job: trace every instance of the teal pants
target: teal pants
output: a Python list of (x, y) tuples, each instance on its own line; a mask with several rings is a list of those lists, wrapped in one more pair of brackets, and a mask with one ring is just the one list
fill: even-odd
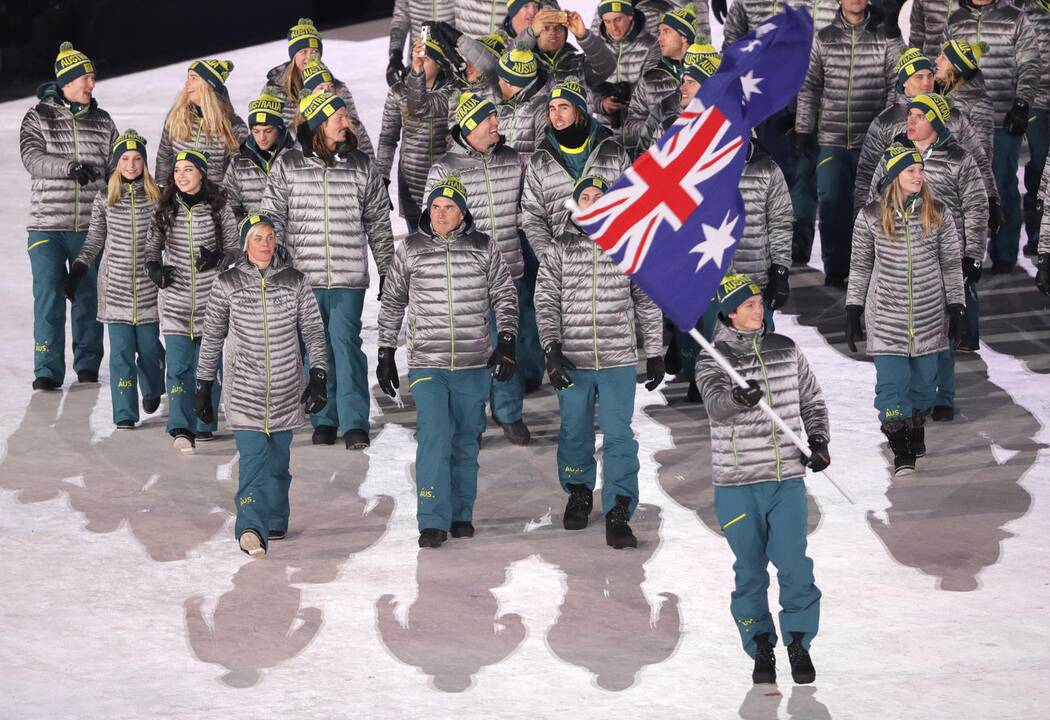
[[(322, 425), (336, 427), (341, 436), (352, 429), (369, 430), (370, 399), (366, 357), (361, 348), (361, 320), (365, 291), (358, 289), (313, 289), (326, 331), (327, 348), (330, 361), (327, 383), (328, 402), (324, 408), (310, 417), (313, 427)], [(306, 366), (309, 371), (309, 363), (307, 358)]]
[(560, 426), (557, 455), (559, 482), (567, 494), (569, 484), (582, 484), (593, 490), (596, 484), (596, 475), (594, 415), (597, 403), (599, 426), (603, 434), (603, 476), (602, 499), (603, 512), (609, 512), (616, 504), (618, 495), (630, 498), (629, 510), (632, 514), (638, 502), (638, 445), (631, 426), (636, 388), (636, 371), (634, 365), (600, 370), (570, 370), (573, 385), (557, 393), (560, 410)]
[(834, 147), (821, 147), (818, 156), (816, 169), (822, 256), (825, 273), (847, 277), (849, 273), (852, 242), (853, 220), (852, 201), (860, 150)]
[(109, 343), (109, 369), (113, 419), (114, 423), (125, 421), (138, 422), (140, 390), (142, 398), (158, 398), (164, 393), (165, 371), (165, 350), (160, 341), (159, 324), (155, 322), (136, 325), (114, 322), (108, 323)]
[(417, 417), (416, 483), (418, 529), (448, 530), (452, 521), (471, 522), (477, 490), (479, 439), (486, 426), (484, 407), (490, 391), (491, 374), (487, 368), (475, 368), (452, 371), (432, 368), (413, 368), (408, 371), (409, 389), (416, 405)]
[(1004, 220), (996, 234), (992, 234), (989, 245), (989, 256), (994, 266), (1011, 267), (1017, 262), (1022, 215), (1020, 194), (1018, 188), (1017, 175), (1022, 138), (1009, 134), (1004, 128), (996, 127), (993, 134), (993, 174), (999, 196), (999, 201)]
[(515, 373), (520, 375), (525, 385), (538, 387), (542, 383), (545, 376), (545, 356), (539, 340), (534, 301), (535, 289), (539, 263), (527, 240), (521, 234), (521, 244), (524, 262), (524, 273), (522, 279), (515, 283), (518, 293), (519, 319), (517, 368)]
[[(507, 381), (492, 380), (489, 400), (493, 418), (500, 423), (512, 423), (522, 419), (522, 415), (524, 395), (524, 381), (523, 374), (516, 369), (514, 375)], [(498, 341), (498, 333), (494, 312), (490, 312), (491, 338), (494, 348)], [(523, 350), (522, 334), (517, 335), (516, 357), (521, 358), (524, 354)], [(520, 283), (514, 283), (520, 287)]]
[(962, 341), (969, 347), (975, 349), (979, 347), (980, 337), (979, 325), (980, 309), (980, 300), (975, 283), (967, 281), (964, 284), (965, 309)]
[(238, 488), (235, 497), (237, 512), (235, 528), (235, 535), (238, 539), (245, 530), (255, 530), (262, 540), (263, 547), (267, 547), (269, 533), (287, 533), (290, 510), (289, 504), (290, 472), (290, 448), (293, 436), (291, 431), (274, 432), (269, 434), (259, 431), (236, 430), (234, 435), (239, 457)]
[(798, 156), (796, 149), (796, 135), (794, 131), (794, 111), (784, 107), (755, 128), (757, 136), (782, 171), (790, 191), (794, 217), (793, 226), (792, 261), (809, 263), (813, 243), (817, 208), (817, 191), (815, 177), (816, 160)]
[(937, 371), (935, 387), (935, 405), (956, 408), (955, 401), (956, 384), (955, 367), (955, 352), (950, 348), (937, 353)]
[(196, 386), (197, 364), (201, 338), (170, 334), (164, 336), (164, 344), (166, 351), (166, 377), (168, 400), (168, 414), (167, 431), (171, 434), (177, 429), (189, 430), (194, 433), (213, 432), (217, 429), (218, 406), (221, 395), (221, 375), (217, 375), (213, 386), (212, 403), (215, 422), (208, 424), (203, 423), (194, 413), (193, 403)]
[(925, 412), (935, 404), (938, 377), (939, 353), (930, 353), (921, 356), (909, 357), (886, 355), (874, 355), (873, 359), (876, 371), (876, 382), (874, 407), (879, 411), (880, 422), (897, 421), (911, 418), (915, 412)]
[[(34, 376), (48, 378), (60, 384), (64, 382), (65, 370), (65, 337), (66, 303), (63, 286), (69, 267), (79, 253), (86, 238), (87, 232), (57, 231), (29, 231), (27, 246), (33, 280), (34, 314)], [(74, 366), (76, 372), (98, 372), (103, 356), (103, 326), (96, 318), (96, 289), (98, 260), (91, 266), (79, 285), (77, 295), (70, 310)]]
[(1030, 111), (1030, 119), (1026, 135), (1029, 144), (1030, 158), (1024, 169), (1025, 194), (1023, 200), (1024, 222), (1029, 244), (1034, 248), (1038, 244), (1040, 225), (1036, 210), (1036, 203), (1039, 198), (1039, 189), (1050, 145), (1050, 110), (1035, 108)]
[(715, 486), (714, 505), (718, 521), (734, 555), (735, 588), (731, 596), (730, 610), (740, 635), (744, 650), (753, 658), (756, 651), (755, 636), (767, 633), (771, 643), (776, 644), (777, 636), (768, 605), (769, 574), (768, 566), (771, 561), (777, 571), (780, 607), (779, 620), (782, 635), (789, 644), (792, 633), (803, 633), (802, 644), (807, 649), (818, 631), (821, 594), (814, 581), (813, 562), (806, 554), (808, 510), (805, 486), (802, 477), (778, 482), (774, 481), (732, 486)]

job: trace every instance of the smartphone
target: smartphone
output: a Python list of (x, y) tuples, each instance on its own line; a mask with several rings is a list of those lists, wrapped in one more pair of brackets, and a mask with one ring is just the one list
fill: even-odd
[(421, 26), (419, 35), (425, 45), (430, 38), (430, 25), (427, 23), (423, 23)]
[(563, 11), (554, 13), (552, 23), (560, 25), (567, 25), (568, 19), (568, 13)]

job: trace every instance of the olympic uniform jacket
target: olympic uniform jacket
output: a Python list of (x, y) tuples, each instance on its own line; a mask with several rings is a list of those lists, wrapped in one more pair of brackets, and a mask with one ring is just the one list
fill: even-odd
[(450, 173), (457, 173), (466, 190), (468, 207), (477, 231), (488, 235), (496, 241), (512, 279), (519, 280), (525, 270), (518, 227), (520, 219), (520, 204), (523, 182), (523, 168), (518, 153), (501, 141), (486, 153), (478, 152), (463, 139), (457, 126), (452, 133), (455, 140), (447, 153), (431, 167), (423, 197), (428, 197), (433, 186)]
[[(647, 27), (648, 19), (642, 11), (635, 10), (631, 27), (625, 36), (618, 41), (610, 40), (603, 24), (597, 32), (599, 36), (615, 59), (615, 67), (606, 80), (611, 83), (627, 83), (633, 88), (637, 85), (646, 70), (657, 65), (660, 60), (660, 51), (654, 35)], [(618, 138), (623, 145), (627, 142), (626, 129), (622, 127), (626, 115), (626, 109), (618, 114), (622, 117), (615, 118), (605, 113), (601, 106), (603, 92), (599, 89), (593, 95), (592, 112), (604, 126), (619, 129)]]
[(472, 38), (477, 38), (497, 32), (500, 28), (507, 12), (507, 5), (506, 0), (451, 0), (454, 7), (454, 24), (457, 30)]
[(288, 250), (296, 267), (314, 288), (347, 288), (364, 289), (369, 286), (368, 251), (370, 247), (380, 275), (385, 275), (393, 254), (393, 238), (389, 217), (389, 200), (385, 187), (370, 158), (359, 150), (352, 150), (345, 156), (337, 156), (334, 167), (328, 167), (312, 152), (307, 156), (302, 148), (291, 148), (281, 153), (271, 171), (261, 205), (274, 221), (279, 240)]
[(950, 210), (938, 203), (944, 221), (927, 233), (922, 227), (920, 202), (902, 218), (898, 214), (895, 237), (883, 236), (880, 220), (880, 200), (869, 203), (862, 211), (855, 222), (846, 305), (864, 306), (867, 332), (867, 351), (869, 355), (921, 356), (948, 349), (946, 305), (965, 303), (961, 267), (961, 249), (955, 222)]
[[(188, 140), (179, 140), (172, 138), (166, 123), (162, 133), (157, 153), (154, 177), (159, 185), (167, 185), (171, 179), (177, 153), (186, 150), (194, 150), (207, 153), (209, 157), (207, 177), (214, 183), (221, 185), (228, 166), (240, 149), (229, 149), (221, 137), (211, 137), (205, 132), (203, 116), (196, 115), (196, 123)], [(230, 110), (229, 121), (238, 143), (243, 142), (250, 134), (245, 122)]]
[(306, 422), (301, 396), (304, 389), (303, 360), (300, 353), (300, 336), (308, 352), (311, 368), (328, 369), (325, 330), (314, 294), (304, 276), (275, 255), (269, 268), (261, 272), (244, 254), (229, 270), (219, 275), (212, 288), (198, 360), (197, 379), (213, 381), (222, 357), (223, 343), (229, 338), (233, 346), (233, 361), (225, 366), (230, 375), (224, 378), (224, 405), (227, 423), (231, 429), (270, 433), (294, 430)]
[(589, 176), (599, 176), (611, 183), (620, 177), (630, 164), (624, 149), (604, 127), (597, 126), (593, 129), (586, 151), (588, 156), (580, 175), (576, 178), (563, 163), (561, 153), (551, 133), (547, 134), (539, 148), (531, 157), (525, 175), (522, 203), (522, 228), (537, 258), (542, 260), (542, 254), (555, 238), (566, 230), (569, 220), (569, 212), (563, 203), (572, 196), (573, 189), (578, 179)]
[(395, 0), (390, 27), (390, 39), (389, 54), (403, 57), (405, 52), (405, 39), (409, 39), (409, 50), (417, 38), (421, 25), (425, 22), (435, 22), (439, 21), (454, 23), (454, 6), (458, 0)]
[(256, 146), (253, 139), (249, 138), (242, 142), (239, 153), (228, 166), (222, 185), (224, 192), (238, 222), (246, 216), (249, 210), (261, 208), (261, 203), (270, 170), (281, 152), (294, 145), (294, 140), (286, 132), (278, 137), (277, 144), (271, 152), (262, 151)]
[[(962, 145), (949, 136), (946, 141), (935, 143), (922, 153), (924, 160), (924, 176), (933, 196), (949, 209), (954, 219), (962, 254), (980, 263), (984, 259), (988, 229), (988, 205), (981, 174), (971, 153)], [(869, 196), (863, 200), (866, 204), (877, 197), (877, 185), (885, 174), (885, 163), (880, 163), (872, 179)]]
[(880, 112), (893, 103), (896, 79), (895, 67), (902, 49), (899, 41), (888, 39), (880, 25), (869, 29), (870, 13), (857, 25), (848, 24), (840, 11), (829, 25), (817, 33), (812, 46), (808, 71), (797, 99), (796, 130), (799, 134), (816, 132), (818, 143), (822, 146), (845, 148), (860, 148), (870, 124)]
[[(723, 30), (723, 50), (776, 14), (781, 13), (785, 4), (782, 0), (731, 0)], [(839, 6), (837, 0), (806, 0), (802, 2), (792, 3), (793, 7), (800, 9), (805, 8), (810, 14), (814, 22), (814, 33), (818, 32), (834, 20)]]
[(793, 212), (789, 190), (781, 170), (769, 156), (763, 153), (757, 155), (745, 164), (740, 181), (740, 189), (746, 213), (746, 222), (741, 239), (732, 258), (732, 271), (746, 275), (762, 288), (767, 285), (770, 265), (774, 263), (791, 268), (791, 256)]
[(235, 218), (227, 203), (220, 209), (218, 227), (213, 220), (211, 209), (206, 200), (189, 207), (177, 198), (178, 207), (166, 240), (162, 237), (156, 222), (151, 223), (142, 260), (144, 269), (146, 263), (157, 261), (175, 268), (173, 283), (159, 291), (159, 301), (161, 332), (166, 335), (184, 335), (194, 339), (201, 335), (212, 285), (219, 272), (219, 268), (202, 271), (196, 271), (196, 262), (201, 247), (222, 253), (232, 259), (239, 249), (240, 241)]
[(1001, 127), (1006, 114), (1016, 98), (1034, 105), (1041, 79), (1039, 38), (1025, 13), (1003, 0), (993, 0), (992, 4), (977, 8), (962, 0), (959, 8), (949, 16), (947, 32), (948, 38), (977, 42), (986, 42), (991, 48), (981, 57), (980, 66), (992, 104), (996, 127)]
[(1042, 109), (1050, 109), (1050, 9), (1037, 0), (1018, 0), (1017, 5), (1021, 7), (1035, 33), (1039, 47), (1041, 75), (1039, 87), (1032, 105)]
[(408, 325), (406, 333), (409, 367), (455, 370), (484, 367), (492, 352), (490, 337), (490, 310), (494, 312), (497, 332), (517, 333), (518, 312), (517, 295), (497, 244), (487, 236), (475, 230), (468, 212), (462, 225), (446, 240), (432, 232), (428, 210), (420, 219), (420, 230), (406, 238), (397, 249), (385, 286), (379, 317), (379, 346), (396, 347), (399, 332), (407, 309)]
[[(276, 88), (274, 96), (283, 101), (283, 118), (290, 135), (295, 136), (296, 127), (295, 120), (298, 113), (299, 98), (288, 98), (282, 83), (282, 79), (290, 61), (274, 67), (267, 73), (267, 81), (263, 88), (264, 92), (271, 88)], [(358, 148), (371, 157), (375, 155), (374, 149), (366, 129), (360, 118), (351, 92), (347, 85), (335, 77), (333, 81), (335, 93), (342, 99), (346, 106), (351, 128), (357, 139)]]
[[(982, 165), (982, 172), (986, 177), (990, 175), (993, 155), (993, 135), (996, 124), (993, 106), (986, 90), (983, 76), (979, 71), (976, 76), (967, 81), (951, 93), (945, 93), (944, 97), (951, 103), (953, 111), (957, 110), (973, 126), (980, 152), (975, 152), (975, 160), (982, 154), (987, 160), (987, 169)], [(986, 189), (991, 197), (997, 197), (997, 191), (993, 181), (990, 188), (986, 180)], [(967, 149), (971, 147), (969, 141), (966, 142)]]
[(665, 98), (677, 92), (681, 83), (681, 64), (662, 59), (657, 65), (645, 71), (635, 88), (628, 106), (626, 119), (620, 137), (625, 139), (624, 147), (632, 151), (637, 147), (641, 152), (645, 149), (641, 145), (644, 139), (652, 110), (658, 107)]
[(551, 244), (539, 266), (535, 295), (536, 319), (541, 345), (545, 348), (554, 342), (561, 342), (564, 356), (581, 370), (598, 370), (634, 365), (637, 360), (637, 339), (641, 335), (648, 358), (662, 355), (662, 313), (652, 300), (602, 252), (592, 240), (572, 226)]
[[(806, 472), (802, 452), (775, 426), (760, 408), (742, 408), (734, 402), (731, 395), (734, 385), (728, 374), (706, 353), (700, 353), (697, 360), (696, 375), (711, 426), (713, 484), (717, 486), (735, 486), (805, 477)], [(738, 331), (718, 321), (713, 342), (739, 374), (747, 380), (756, 380), (763, 391), (765, 400), (800, 437), (804, 428), (807, 437), (822, 436), (830, 441), (829, 420), (821, 389), (804, 355), (790, 338), (763, 330), (752, 332)]]
[[(1040, 232), (1037, 250), (1038, 254), (1050, 253), (1050, 212), (1043, 212), (1040, 227)], [(1044, 165), (1044, 172), (1041, 181), (1039, 193), (1039, 197), (1043, 202), (1045, 207), (1050, 205), (1050, 174)]]
[(546, 85), (547, 79), (545, 72), (541, 70), (534, 81), (509, 99), (497, 103), (497, 111), (500, 130), (507, 144), (521, 155), (523, 162), (527, 162), (528, 158), (537, 148), (543, 140), (547, 125), (548, 98)]
[(932, 60), (941, 52), (941, 44), (947, 34), (947, 23), (949, 14), (962, 5), (958, 0), (913, 0), (909, 22), (910, 26), (909, 42), (910, 46), (919, 48), (925, 56)]
[(567, 41), (561, 49), (553, 54), (549, 54), (534, 46), (537, 41), (529, 28), (520, 38), (520, 44), (531, 48), (539, 65), (545, 69), (548, 79), (548, 87), (563, 81), (570, 76), (577, 76), (590, 91), (611, 75), (615, 68), (615, 57), (599, 36), (589, 31), (578, 41), (581, 51)]
[(144, 191), (142, 177), (130, 183), (122, 183), (121, 196), (115, 205), (109, 206), (106, 192), (100, 192), (95, 196), (87, 237), (76, 260), (89, 265), (102, 253), (102, 258), (97, 277), (97, 319), (102, 322), (117, 322), (135, 325), (158, 322), (158, 289), (145, 272), (142, 264), (147, 238), (155, 207)]
[(389, 177), (396, 148), (401, 141), (397, 180), (400, 215), (407, 218), (415, 218), (420, 214), (428, 172), (432, 165), (444, 155), (448, 146), (450, 96), (454, 88), (452, 84), (439, 80), (435, 89), (427, 90), (423, 73), (410, 72), (405, 79), (389, 89), (385, 103), (376, 164), (381, 177)]
[[(60, 91), (55, 83), (45, 83), (38, 91), (39, 102), (24, 115), (20, 130), (20, 153), (23, 164), (31, 176), (30, 208), (28, 230), (86, 231), (91, 217), (92, 203), (97, 193), (104, 190), (109, 174), (111, 154), (118, 132), (109, 114), (100, 108), (94, 99), (74, 115), (61, 98)], [(100, 178), (82, 187), (75, 178), (68, 177), (71, 166), (77, 162), (92, 165), (100, 172)]]

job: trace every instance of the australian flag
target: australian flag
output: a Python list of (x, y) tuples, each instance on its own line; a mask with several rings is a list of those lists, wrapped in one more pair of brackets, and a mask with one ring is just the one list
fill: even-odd
[(574, 217), (577, 223), (663, 310), (681, 329), (692, 329), (713, 297), (729, 266), (746, 221), (739, 186), (751, 129), (787, 104), (799, 91), (807, 70), (814, 28), (808, 12), (785, 5), (782, 11), (726, 49), (718, 73), (704, 82), (696, 98), (649, 151), (640, 156), (600, 200)]

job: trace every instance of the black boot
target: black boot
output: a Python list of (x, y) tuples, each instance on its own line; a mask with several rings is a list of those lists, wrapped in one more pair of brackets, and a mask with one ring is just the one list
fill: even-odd
[(773, 646), (769, 641), (767, 632), (755, 636), (756, 646), (756, 652), (754, 660), (754, 667), (752, 677), (754, 683), (775, 684), (776, 680), (775, 656)]
[(686, 401), (690, 403), (702, 403), (702, 397), (698, 386), (695, 381), (690, 381), (686, 396)]
[(98, 383), (98, 371), (85, 370), (78, 372), (78, 383), (94, 384)]
[(44, 376), (35, 378), (32, 384), (32, 389), (36, 390), (51, 391), (56, 391), (61, 387), (61, 383), (55, 381), (50, 378)]
[(443, 530), (432, 528), (426, 528), (420, 532), (418, 543), (419, 548), (438, 548), (447, 540), (447, 533)]
[(511, 444), (521, 446), (526, 446), (530, 443), (531, 437), (531, 432), (522, 419), (513, 422), (503, 423), (497, 420), (493, 414), (493, 420), (502, 430), (506, 438)]
[(589, 515), (593, 508), (593, 492), (583, 484), (568, 484), (569, 495), (563, 518), (563, 527), (567, 530), (581, 530), (587, 527)]
[(889, 446), (894, 456), (894, 476), (903, 476), (912, 474), (915, 469), (915, 458), (911, 451), (908, 425), (901, 421), (884, 422), (881, 429), (888, 439)]
[(453, 538), (473, 538), (475, 531), (475, 529), (471, 522), (465, 521), (452, 521), (450, 528), (450, 533)]
[(337, 428), (333, 426), (323, 425), (318, 425), (314, 430), (312, 437), (312, 444), (317, 445), (334, 445), (338, 432)]
[(143, 398), (142, 404), (144, 412), (151, 414), (157, 411), (160, 404), (161, 398), (159, 397)]
[(793, 640), (787, 649), (794, 682), (798, 684), (809, 684), (814, 682), (816, 673), (809, 653), (802, 645), (803, 633), (792, 632)]
[(637, 540), (628, 523), (630, 518), (629, 511), (629, 498), (625, 496), (617, 496), (617, 503), (606, 515), (606, 538), (607, 544), (615, 549), (637, 548)]
[(925, 433), (925, 421), (927, 412), (915, 412), (911, 420), (911, 425), (909, 431), (909, 436), (912, 455), (916, 458), (922, 457), (926, 454)]
[(362, 450), (370, 446), (370, 440), (367, 431), (360, 429), (351, 429), (344, 435), (345, 446), (347, 450)]
[(932, 412), (931, 416), (933, 421), (940, 422), (949, 422), (954, 420), (954, 408), (950, 406), (941, 405), (937, 405), (932, 408)]

